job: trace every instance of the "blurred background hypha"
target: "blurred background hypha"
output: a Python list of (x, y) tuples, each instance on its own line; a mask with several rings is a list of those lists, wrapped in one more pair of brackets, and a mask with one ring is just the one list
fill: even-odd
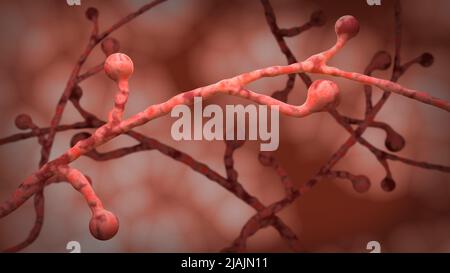
[[(120, 218), (120, 232), (111, 240), (102, 242), (93, 238), (88, 229), (90, 213), (82, 196), (66, 183), (46, 187), (45, 223), (40, 237), (24, 251), (35, 252), (47, 251), (66, 252), (67, 241), (79, 241), (84, 252), (145, 252), (218, 251), (232, 242), (254, 210), (208, 178), (156, 151), (137, 153), (111, 161), (99, 162), (83, 157), (72, 164), (92, 178), (96, 191), (110, 210)], [(127, 116), (142, 110), (148, 105), (162, 102), (176, 94), (258, 68), (287, 63), (266, 22), (260, 1), (193, 1), (171, 0), (142, 15), (113, 34), (121, 43), (121, 50), (133, 59), (136, 70), (130, 81), (131, 91), (126, 111)], [(450, 174), (389, 162), (398, 187), (391, 193), (382, 192), (379, 183), (386, 174), (372, 153), (357, 144), (335, 168), (367, 175), (373, 183), (368, 193), (357, 194), (346, 180), (325, 180), (278, 215), (295, 231), (306, 250), (314, 252), (366, 252), (367, 241), (380, 241), (382, 252), (442, 252), (450, 250)], [(100, 27), (101, 31), (147, 1), (81, 1), (81, 6), (68, 6), (66, 1), (1, 1), (0, 22), (0, 79), (1, 137), (17, 132), (13, 119), (20, 113), (29, 113), (38, 126), (48, 126), (71, 70), (89, 38), (91, 27), (83, 12), (91, 5), (100, 10)], [(361, 22), (360, 33), (330, 63), (345, 70), (363, 72), (376, 50), (394, 51), (394, 14), (392, 1), (382, 1), (382, 6), (370, 6), (364, 1), (272, 1), (280, 27), (298, 26), (308, 21), (311, 13), (321, 8), (328, 22), (322, 27), (316, 27), (286, 41), (298, 59), (302, 60), (335, 44), (334, 23), (341, 15), (351, 14)], [(450, 60), (450, 20), (447, 13), (450, 1), (403, 1), (402, 26), (402, 58), (408, 60), (428, 50), (435, 56), (434, 64), (429, 69), (414, 65), (400, 80), (401, 85), (429, 92), (434, 96), (450, 101), (448, 67)], [(280, 145), (276, 155), (297, 186), (309, 179), (349, 136), (327, 113), (318, 113), (303, 119), (280, 116)], [(409, 158), (446, 165), (450, 165), (450, 136), (448, 112), (393, 94), (376, 119), (387, 122), (406, 138), (406, 147), (399, 154)], [(251, 141), (235, 152), (235, 162), (241, 184), (266, 205), (283, 198), (284, 192), (276, 173), (258, 162), (259, 142)], [(41, 153), (35, 137), (27, 140), (0, 146), (0, 201), (6, 200), (25, 176), (36, 170)], [(165, 116), (149, 123), (137, 130), (188, 153), (224, 176), (223, 155), (224, 141), (174, 141), (169, 132), (175, 119)], [(80, 84), (85, 92), (81, 103), (104, 120), (112, 107), (116, 86), (101, 73)], [(34, 221), (33, 201), (29, 200), (25, 205), (0, 221), (0, 250), (17, 243), (26, 237)], [(339, 112), (362, 119), (364, 113), (363, 86), (347, 80), (335, 79), (343, 92)], [(271, 226), (260, 231), (248, 241), (248, 251), (289, 251), (288, 246)], [(283, 88), (286, 80), (285, 76), (257, 81), (249, 89), (268, 95)], [(74, 130), (57, 134), (51, 157), (62, 154), (68, 147)], [(306, 88), (298, 79), (288, 103), (299, 105), (305, 100)], [(384, 150), (384, 132), (369, 128), (363, 137)], [(248, 104), (245, 99), (220, 95), (203, 103), (228, 104)], [(130, 138), (122, 136), (98, 149), (104, 151), (135, 144)], [(82, 120), (72, 105), (68, 105), (61, 124)], [(84, 67), (89, 68), (105, 60), (98, 46)], [(373, 74), (378, 77), (389, 78), (389, 70)], [(374, 98), (379, 99), (381, 91), (374, 88)], [(312, 74), (313, 79), (328, 78)]]

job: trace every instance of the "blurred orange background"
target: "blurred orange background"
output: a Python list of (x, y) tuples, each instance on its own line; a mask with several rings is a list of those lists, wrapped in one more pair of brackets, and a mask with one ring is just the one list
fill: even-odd
[[(231, 244), (254, 211), (247, 205), (213, 182), (184, 165), (154, 151), (136, 153), (113, 161), (96, 162), (88, 158), (81, 158), (72, 164), (91, 177), (96, 191), (108, 209), (117, 214), (120, 220), (120, 231), (114, 238), (105, 242), (94, 239), (88, 231), (90, 212), (82, 196), (66, 183), (46, 187), (46, 217), (41, 236), (24, 252), (66, 252), (67, 241), (79, 241), (83, 252), (215, 252)], [(121, 50), (133, 59), (135, 70), (130, 83), (131, 92), (126, 111), (128, 117), (149, 105), (162, 102), (179, 93), (259, 68), (286, 63), (265, 20), (263, 8), (259, 1), (199, 0), (192, 1), (168, 0), (111, 34), (121, 42)], [(450, 252), (450, 177), (448, 173), (427, 170), (389, 161), (397, 187), (392, 193), (382, 192), (379, 183), (384, 177), (384, 169), (369, 151), (357, 143), (335, 168), (367, 175), (373, 183), (370, 192), (356, 194), (347, 180), (323, 180), (311, 191), (278, 214), (296, 233), (308, 252), (366, 252), (367, 241), (380, 241), (382, 252)], [(141, 0), (119, 1), (81, 0), (81, 6), (68, 6), (64, 0), (26, 1), (1, 1), (0, 22), (0, 106), (2, 110), (0, 138), (18, 132), (14, 125), (14, 119), (18, 113), (29, 113), (38, 126), (47, 127), (73, 67), (89, 38), (91, 25), (83, 13), (92, 5), (100, 11), (100, 31), (105, 29), (146, 2)], [(288, 28), (308, 22), (311, 12), (324, 10), (327, 22), (287, 41), (298, 60), (302, 60), (331, 46), (335, 41), (334, 22), (342, 15), (351, 14), (360, 20), (360, 33), (330, 63), (345, 70), (362, 72), (377, 50), (393, 52), (394, 30), (393, 1), (382, 1), (382, 6), (368, 6), (365, 1), (283, 1), (272, 1), (280, 27)], [(447, 13), (450, 3), (444, 0), (430, 1), (403, 1), (401, 60), (407, 61), (427, 51), (435, 56), (434, 65), (426, 69), (415, 64), (398, 82), (404, 86), (425, 91), (434, 96), (450, 100), (448, 69), (450, 61), (450, 20)], [(326, 112), (300, 119), (280, 116), (280, 146), (276, 155), (297, 185), (304, 183), (319, 169), (349, 136)], [(412, 159), (450, 166), (450, 133), (448, 112), (393, 94), (376, 119), (389, 124), (406, 138), (406, 147), (398, 154)], [(263, 167), (258, 161), (259, 142), (251, 140), (234, 154), (240, 183), (267, 205), (281, 199), (284, 193), (279, 179), (271, 168)], [(24, 178), (37, 169), (41, 148), (34, 138), (0, 146), (0, 201), (6, 200)], [(223, 156), (225, 145), (220, 141), (174, 141), (169, 133), (174, 118), (167, 116), (143, 125), (137, 130), (188, 153), (224, 176)], [(102, 72), (80, 84), (85, 93), (80, 103), (104, 120), (111, 108), (116, 87)], [(16, 244), (26, 237), (34, 222), (33, 201), (29, 202), (0, 221), (0, 249)], [(339, 112), (362, 119), (364, 111), (363, 86), (346, 80), (335, 79), (343, 91)], [(248, 240), (248, 251), (291, 251), (272, 227), (260, 231)], [(286, 76), (261, 80), (249, 86), (251, 90), (268, 95), (284, 87)], [(52, 159), (66, 151), (74, 131), (58, 133), (52, 152)], [(377, 147), (384, 149), (384, 132), (369, 128), (363, 136)], [(306, 89), (298, 79), (288, 103), (298, 105), (304, 102)], [(121, 136), (98, 149), (104, 151), (135, 144), (129, 137)], [(61, 123), (66, 124), (82, 120), (73, 106), (68, 104)], [(207, 102), (219, 104), (248, 104), (242, 99), (220, 95)], [(98, 46), (88, 60), (83, 69), (102, 63), (104, 56)], [(374, 73), (376, 77), (389, 78), (390, 71)], [(374, 97), (379, 98), (382, 91), (374, 89)], [(313, 79), (328, 78), (312, 74)]]

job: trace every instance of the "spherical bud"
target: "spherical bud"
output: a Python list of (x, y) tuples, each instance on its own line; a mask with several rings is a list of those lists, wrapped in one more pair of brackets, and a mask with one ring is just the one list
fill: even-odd
[(105, 61), (104, 68), (105, 72), (108, 76), (110, 78), (115, 81), (124, 80), (128, 79), (132, 75), (134, 69), (132, 60), (126, 55), (122, 53), (114, 53), (109, 56)]
[(315, 80), (311, 85), (308, 90), (307, 97), (305, 105), (309, 110), (311, 112), (316, 112), (325, 110), (329, 108), (332, 108), (337, 106), (339, 102), (339, 89), (336, 83), (332, 81), (328, 80)]
[(106, 56), (119, 52), (120, 48), (120, 44), (119, 41), (114, 38), (107, 38), (102, 41), (101, 46), (102, 50)]
[(86, 11), (85, 14), (87, 19), (91, 21), (97, 20), (98, 16), (98, 11), (97, 9), (93, 7), (89, 7)]
[(428, 53), (424, 53), (421, 55), (420, 62), (419, 60), (420, 65), (424, 67), (428, 67), (432, 65), (434, 61), (434, 58), (432, 54)]
[(323, 26), (326, 22), (326, 20), (323, 11), (319, 10), (312, 13), (310, 19), (310, 23), (314, 26)]
[(378, 51), (373, 57), (370, 64), (368, 68), (370, 71), (377, 70), (385, 70), (389, 68), (391, 64), (392, 60), (391, 56), (388, 52), (384, 51)]
[(351, 39), (352, 38), (358, 34), (360, 28), (359, 23), (356, 18), (350, 15), (346, 15), (341, 17), (336, 21), (335, 26), (335, 31), (338, 37), (342, 37), (347, 40)]
[(388, 130), (390, 131), (387, 131), (387, 137), (386, 135), (385, 145), (388, 150), (395, 152), (397, 152), (403, 149), (405, 145), (405, 140), (401, 135), (396, 132), (392, 130)]
[(89, 228), (91, 233), (96, 239), (101, 240), (108, 240), (112, 238), (118, 232), (119, 226), (119, 222), (117, 217), (112, 213), (103, 209), (95, 213), (95, 214), (91, 219), (89, 224)]
[(70, 96), (70, 99), (75, 101), (79, 101), (83, 94), (83, 91), (80, 86), (76, 85), (73, 89)]
[(33, 122), (30, 116), (26, 114), (21, 114), (17, 116), (15, 120), (15, 126), (19, 129), (24, 130), (29, 129), (33, 127)]
[(396, 185), (395, 181), (391, 178), (389, 177), (385, 177), (381, 182), (381, 187), (384, 191), (389, 192), (393, 191), (395, 189)]
[(88, 138), (91, 137), (91, 134), (87, 132), (82, 132), (75, 134), (72, 138), (70, 142), (70, 146), (72, 147), (74, 146), (80, 141)]
[(361, 193), (367, 192), (369, 190), (371, 185), (370, 181), (366, 176), (362, 175), (357, 175), (359, 176), (355, 176), (353, 180), (351, 181), (353, 187), (356, 192)]

